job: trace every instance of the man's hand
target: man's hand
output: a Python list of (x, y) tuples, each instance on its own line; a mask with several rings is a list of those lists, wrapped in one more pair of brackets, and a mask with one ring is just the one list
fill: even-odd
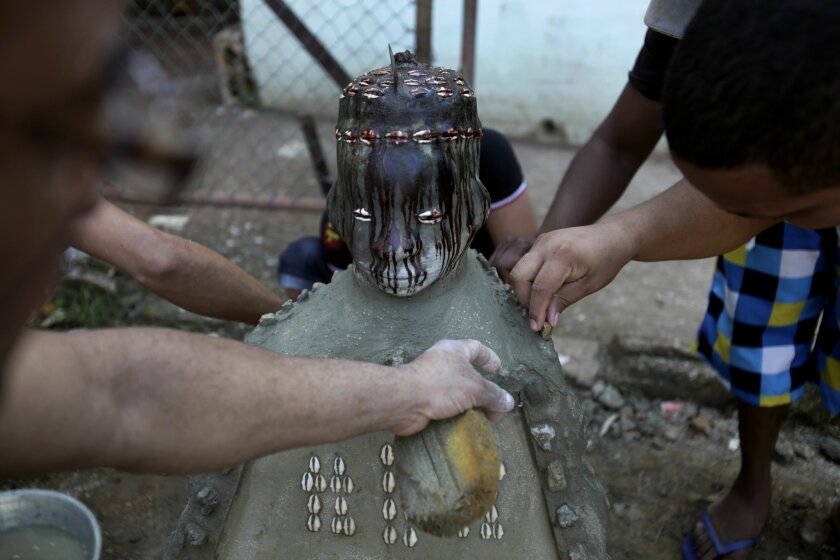
[(431, 420), (446, 419), (473, 408), (483, 408), (490, 419), (496, 419), (513, 409), (515, 402), (511, 395), (483, 377), (473, 366), (492, 372), (498, 371), (501, 365), (500, 359), (492, 350), (475, 340), (440, 340), (410, 363), (399, 367), (399, 375), (403, 376), (400, 386), (411, 393), (406, 396), (417, 403), (405, 417), (397, 421), (393, 429), (397, 435), (406, 436), (421, 431)]
[(501, 279), (506, 283), (510, 283), (510, 274), (512, 270), (522, 257), (530, 250), (537, 237), (529, 236), (510, 236), (497, 246), (489, 261), (490, 266), (495, 267)]
[(530, 250), (511, 271), (511, 284), (521, 305), (529, 309), (531, 329), (538, 331), (547, 319), (552, 326), (556, 326), (559, 314), (573, 303), (607, 285), (634, 256), (636, 251), (631, 237), (611, 222), (604, 222), (596, 225), (558, 230), (541, 235)]

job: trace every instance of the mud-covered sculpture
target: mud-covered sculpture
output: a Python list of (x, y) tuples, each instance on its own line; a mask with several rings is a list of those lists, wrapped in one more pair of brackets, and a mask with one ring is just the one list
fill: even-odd
[(337, 132), (338, 176), (328, 198), (330, 217), (354, 255), (354, 265), (327, 286), (319, 286), (265, 318), (247, 339), (251, 344), (283, 354), (316, 357), (336, 357), (387, 364), (407, 363), (441, 338), (475, 338), (496, 351), (503, 363), (501, 371), (490, 377), (520, 399), (521, 406), (492, 425), (500, 459), (496, 500), (480, 520), (457, 529), (457, 536), (445, 538), (422, 533), (404, 514), (399, 455), (392, 433), (373, 433), (335, 444), (300, 449), (265, 457), (226, 473), (191, 478), (191, 496), (167, 554), (173, 558), (269, 559), (282, 558), (483, 558), (605, 558), (606, 503), (602, 491), (582, 459), (584, 438), (580, 407), (562, 379), (558, 358), (551, 344), (529, 330), (526, 314), (484, 259), (466, 248), (488, 214), (488, 195), (477, 177), (480, 128), (473, 91), (458, 72), (419, 64), (410, 53), (398, 53), (390, 65), (361, 75), (342, 91)]

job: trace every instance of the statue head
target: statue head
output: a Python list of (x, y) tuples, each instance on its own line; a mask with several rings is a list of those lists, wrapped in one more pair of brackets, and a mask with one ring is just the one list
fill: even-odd
[(417, 62), (408, 51), (394, 55), (390, 67), (372, 70), (357, 78), (344, 89), (340, 99), (338, 124), (336, 129), (338, 174), (328, 197), (330, 219), (354, 256), (356, 274), (361, 279), (393, 295), (410, 296), (419, 292), (454, 270), (489, 212), (489, 197), (478, 177), (480, 125), (473, 91), (458, 72)]

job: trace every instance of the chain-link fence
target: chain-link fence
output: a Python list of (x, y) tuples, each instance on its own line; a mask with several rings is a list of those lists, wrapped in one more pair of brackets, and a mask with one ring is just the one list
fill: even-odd
[[(202, 142), (204, 160), (182, 196), (188, 202), (321, 208), (321, 195), (334, 165), (334, 129), (341, 76), (353, 77), (369, 69), (388, 65), (388, 44), (396, 50), (416, 49), (416, 23), (425, 0), (132, 0), (125, 14), (125, 36), (130, 45), (149, 51), (161, 62), (173, 83), (176, 95)], [(316, 172), (317, 150), (316, 139), (326, 159)], [(113, 185), (112, 195), (120, 196), (119, 185)]]

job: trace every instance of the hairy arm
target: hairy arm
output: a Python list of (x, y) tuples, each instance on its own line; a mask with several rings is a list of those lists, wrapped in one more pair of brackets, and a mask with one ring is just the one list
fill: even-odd
[(475, 341), (441, 341), (408, 365), (392, 367), (342, 360), (308, 359), (281, 356), (233, 341), (164, 329), (128, 328), (66, 333), (31, 332), (23, 336), (8, 365), (0, 398), (0, 474), (29, 473), (48, 470), (106, 466), (142, 472), (198, 472), (222, 468), (279, 450), (340, 440), (370, 431), (386, 430), (405, 435), (421, 430), (431, 419), (446, 418), (473, 407), (483, 407), (493, 416), (512, 409), (514, 399), (476, 372), (471, 364), (493, 372), (500, 366), (498, 356)]
[(227, 320), (256, 324), (262, 314), (275, 311), (282, 305), (283, 299), (246, 272), (219, 254), (197, 243), (155, 229), (101, 198), (95, 209), (81, 221), (73, 236), (72, 245), (123, 270), (152, 291), (183, 308), (199, 314)]
[(555, 326), (559, 315), (566, 307), (607, 285), (630, 260), (653, 261), (691, 259), (713, 256), (732, 250), (775, 222), (771, 220), (745, 218), (724, 211), (683, 179), (668, 190), (640, 205), (590, 226), (560, 230), (541, 235), (529, 253), (522, 258), (511, 273), (512, 286), (521, 304), (528, 307), (532, 328), (537, 331), (546, 319)]
[[(537, 234), (559, 229), (590, 224), (596, 221), (620, 198), (634, 175), (653, 149), (662, 134), (661, 115), (661, 104), (647, 98), (628, 83), (608, 115), (585, 145), (575, 155), (560, 184), (547, 214)], [(491, 259), (491, 264), (497, 268), (503, 280), (510, 281), (510, 271), (530, 249), (536, 239), (529, 234), (512, 237), (499, 246)]]

